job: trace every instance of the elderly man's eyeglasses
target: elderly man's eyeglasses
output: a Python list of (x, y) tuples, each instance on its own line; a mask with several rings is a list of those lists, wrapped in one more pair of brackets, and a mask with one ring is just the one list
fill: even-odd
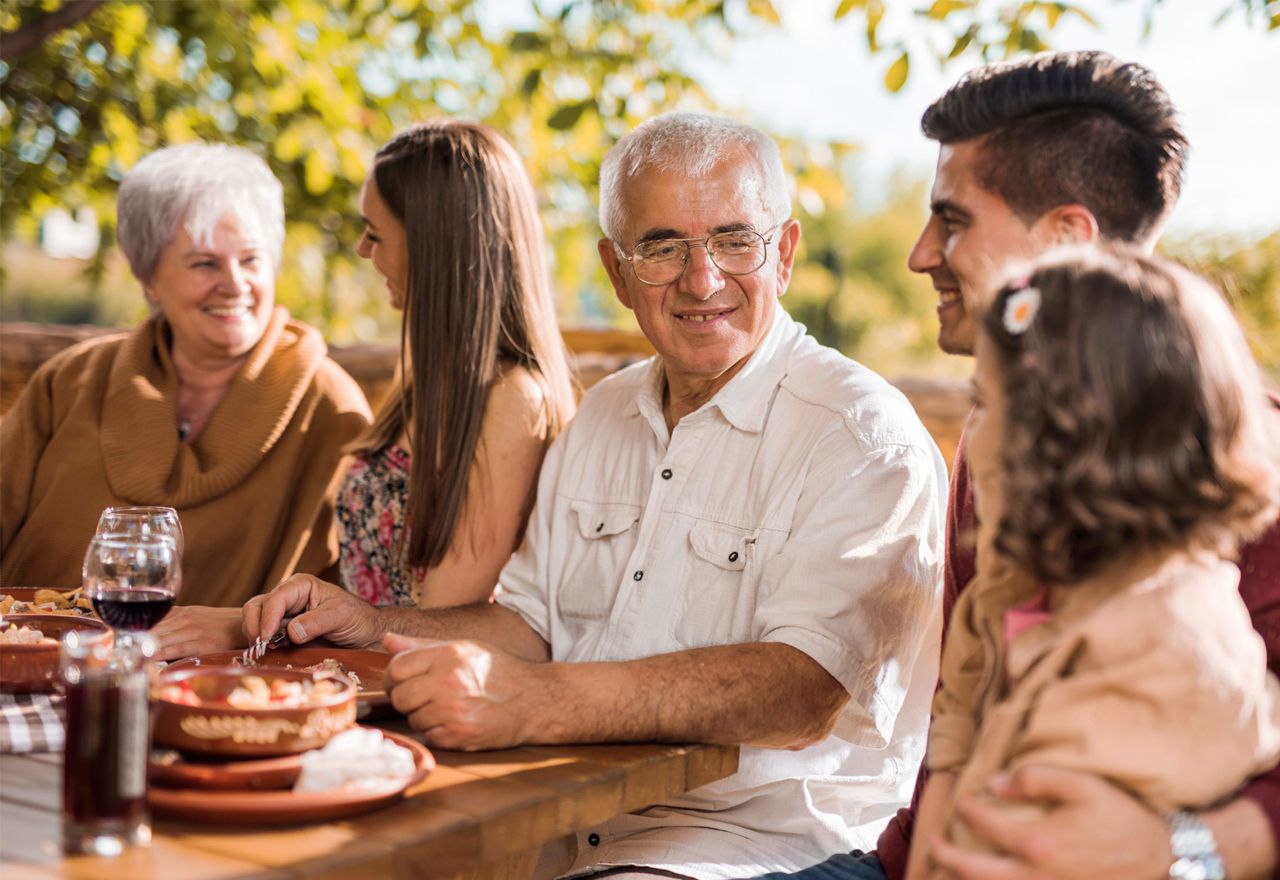
[(680, 277), (688, 264), (690, 249), (695, 246), (704, 246), (712, 263), (726, 275), (747, 275), (759, 269), (766, 262), (767, 248), (781, 223), (761, 233), (748, 229), (721, 232), (704, 238), (668, 238), (639, 242), (631, 255), (627, 255), (615, 244), (619, 258), (630, 262), (637, 279), (648, 285), (657, 286), (672, 283)]

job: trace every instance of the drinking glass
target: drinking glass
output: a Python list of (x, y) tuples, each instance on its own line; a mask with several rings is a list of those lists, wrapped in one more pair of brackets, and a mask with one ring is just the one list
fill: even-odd
[(108, 856), (120, 855), (127, 846), (148, 844), (152, 835), (146, 803), (147, 767), (150, 734), (148, 712), (149, 659), (154, 655), (155, 641), (145, 636), (127, 643), (114, 642), (110, 633), (74, 631), (65, 634), (60, 649), (60, 666), (66, 692), (66, 738), (63, 777), (63, 851)]
[(181, 557), (184, 549), (183, 530), (176, 510), (170, 507), (156, 506), (122, 506), (105, 508), (100, 516), (95, 534), (99, 535), (112, 534), (127, 534), (143, 537), (155, 535), (168, 536), (174, 539), (179, 557)]
[(173, 606), (180, 581), (180, 562), (174, 538), (162, 535), (137, 536), (131, 533), (111, 533), (94, 536), (89, 545), (83, 565), (83, 588), (100, 618), (115, 630), (119, 641), (128, 642), (133, 634), (148, 630), (161, 620)]

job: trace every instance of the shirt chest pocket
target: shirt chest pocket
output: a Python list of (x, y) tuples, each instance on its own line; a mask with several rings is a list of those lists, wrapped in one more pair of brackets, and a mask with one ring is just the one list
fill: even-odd
[(709, 522), (697, 522), (689, 532), (690, 564), (684, 596), (685, 603), (675, 628), (676, 638), (688, 648), (749, 639), (756, 602), (755, 587), (757, 576), (755, 561), (758, 531)]
[(616, 598), (620, 578), (635, 547), (636, 536), (641, 509), (638, 505), (614, 503), (573, 502), (570, 507), (571, 527), (577, 531), (576, 551), (568, 562), (558, 590), (557, 607), (562, 617), (603, 621), (608, 618)]

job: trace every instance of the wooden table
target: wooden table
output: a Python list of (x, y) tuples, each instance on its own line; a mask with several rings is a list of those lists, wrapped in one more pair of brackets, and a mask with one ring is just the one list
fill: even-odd
[(602, 745), (596, 746), (532, 747), (481, 753), (435, 752), (439, 767), (395, 805), (366, 815), (324, 824), (275, 829), (223, 828), (156, 820), (152, 847), (132, 849), (119, 858), (63, 857), (60, 851), (61, 754), (0, 755), (0, 875), (7, 880), (47, 880), (51, 877), (138, 880), (212, 880), (216, 878), (378, 878), (527, 877), (544, 843), (732, 774), (737, 768), (738, 748), (717, 746)]

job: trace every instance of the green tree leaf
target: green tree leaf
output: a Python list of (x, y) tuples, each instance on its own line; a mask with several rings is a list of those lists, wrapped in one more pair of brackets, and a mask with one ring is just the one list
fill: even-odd
[(594, 99), (561, 106), (553, 112), (547, 120), (548, 127), (557, 131), (565, 131), (573, 128), (579, 121), (586, 110), (594, 105)]

